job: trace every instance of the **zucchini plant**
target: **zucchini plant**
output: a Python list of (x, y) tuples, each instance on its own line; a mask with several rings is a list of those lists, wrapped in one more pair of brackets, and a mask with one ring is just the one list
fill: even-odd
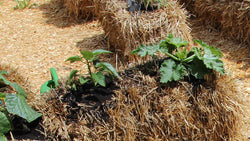
[(161, 76), (160, 81), (161, 83), (165, 83), (173, 81), (177, 81), (181, 79), (185, 76), (191, 75), (198, 79), (204, 79), (204, 76), (213, 72), (214, 70), (222, 74), (226, 73), (225, 72), (222, 60), (220, 59), (223, 55), (220, 50), (215, 48), (214, 46), (210, 46), (200, 40), (195, 40), (193, 41), (201, 46), (199, 47), (194, 47), (189, 51), (186, 49), (188, 42), (181, 39), (182, 38), (176, 38), (171, 34), (165, 38), (165, 40), (160, 41), (158, 45), (151, 44), (147, 46), (141, 45), (136, 49), (132, 51), (132, 54), (137, 54), (142, 57), (149, 55), (157, 58), (157, 52), (165, 54), (168, 58), (161, 64), (160, 71)]
[[(117, 72), (113, 66), (109, 63), (105, 62), (100, 62), (99, 58), (99, 55), (107, 53), (112, 53), (109, 51), (101, 49), (98, 49), (91, 52), (90, 50), (81, 51), (80, 52), (82, 56), (74, 56), (70, 57), (65, 61), (70, 61), (70, 63), (72, 63), (78, 61), (84, 62), (82, 61), (85, 60), (87, 64), (88, 72), (88, 76), (86, 77), (85, 78), (83, 74), (80, 74), (80, 70), (72, 70), (68, 79), (67, 84), (72, 86), (73, 89), (76, 89), (76, 82), (80, 82), (82, 85), (90, 81), (94, 82), (95, 86), (99, 85), (104, 87), (106, 86), (105, 71), (108, 75), (110, 79), (111, 77), (112, 81), (114, 77), (119, 77), (119, 76)], [(90, 69), (93, 68), (94, 70)]]
[(0, 92), (0, 118), (0, 140), (7, 140), (4, 134), (8, 133), (13, 128), (12, 119), (13, 115), (16, 115), (25, 119), (30, 123), (31, 122), (42, 116), (42, 114), (37, 112), (30, 107), (26, 102), (27, 94), (22, 87), (20, 87), (17, 83), (13, 83), (6, 79), (5, 78), (3, 75), (5, 75), (8, 73), (5, 71), (1, 71), (0, 74), (0, 82), (6, 86), (10, 86), (12, 89), (16, 91), (16, 93), (4, 93)]

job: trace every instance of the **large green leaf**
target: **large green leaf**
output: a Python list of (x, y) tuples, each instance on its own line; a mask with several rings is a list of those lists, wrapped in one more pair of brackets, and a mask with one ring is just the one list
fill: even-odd
[(190, 69), (191, 75), (192, 75), (197, 79), (204, 79), (204, 76), (207, 74), (211, 73), (211, 69), (208, 69), (203, 62), (204, 61), (199, 60), (196, 56), (193, 60), (192, 64), (189, 66), (189, 71)]
[(4, 93), (0, 92), (0, 100), (1, 100), (5, 99), (6, 95), (6, 93)]
[(50, 69), (51, 77), (55, 85), (55, 87), (59, 86), (58, 80), (58, 76), (56, 71), (55, 68), (51, 67), (53, 68)]
[(73, 57), (68, 57), (70, 58), (66, 59), (66, 61), (70, 61), (70, 63), (72, 63), (76, 61), (81, 61), (82, 59), (78, 56), (71, 56)]
[(106, 86), (105, 77), (101, 72), (96, 72), (98, 73), (92, 73), (92, 77), (91, 75), (92, 78), (95, 82), (95, 84), (98, 84), (104, 87)]
[(210, 46), (202, 41), (200, 40), (194, 40), (195, 42), (201, 45), (201, 48), (202, 46), (204, 50), (207, 49), (209, 49), (213, 55), (219, 57), (220, 59), (223, 55), (223, 54), (220, 50), (215, 48), (214, 46)]
[(89, 60), (93, 58), (94, 56), (94, 54), (90, 51), (86, 50), (84, 51), (80, 51), (83, 56), (84, 59)]
[(101, 67), (107, 70), (113, 75), (117, 77), (119, 77), (119, 76), (116, 70), (111, 64), (106, 62), (101, 62), (103, 63), (97, 63), (96, 67)]
[(159, 47), (157, 46), (159, 45), (156, 45), (146, 46), (142, 44), (143, 45), (141, 45), (136, 49), (131, 52), (132, 54), (136, 54), (136, 52), (139, 56), (144, 57), (147, 55), (153, 56), (155, 53), (156, 52), (157, 52)]
[(53, 80), (50, 80), (46, 82), (41, 86), (40, 91), (40, 93), (45, 93), (50, 92), (51, 88), (55, 88), (55, 85)]
[(106, 50), (100, 49), (96, 49), (98, 50), (95, 50), (92, 52), (94, 56), (95, 56), (106, 53), (113, 53), (111, 52)]
[(175, 80), (173, 81), (177, 81), (181, 79), (185, 76), (187, 75), (187, 71), (185, 67), (181, 64), (177, 64), (174, 60), (170, 59), (166, 60), (162, 63), (160, 70), (161, 76), (160, 82), (162, 83), (166, 83)]
[(9, 113), (17, 115), (25, 119), (29, 122), (31, 122), (38, 118), (38, 117), (42, 116), (42, 114), (35, 111), (28, 105), (24, 96), (17, 94), (8, 94), (7, 96), (6, 94), (5, 103), (6, 107)]
[(0, 112), (0, 134), (4, 134), (8, 132), (9, 132), (10, 128), (11, 130), (11, 126), (10, 122), (4, 113)]
[(11, 83), (11, 87), (13, 87), (18, 94), (22, 95), (26, 98), (27, 97), (27, 93), (25, 92), (23, 88), (16, 83), (14, 82), (15, 83)]

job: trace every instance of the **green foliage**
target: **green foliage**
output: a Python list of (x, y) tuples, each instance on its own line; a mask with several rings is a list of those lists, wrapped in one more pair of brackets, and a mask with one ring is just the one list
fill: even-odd
[(24, 8), (28, 7), (29, 3), (30, 5), (30, 0), (14, 0), (18, 3), (17, 4), (14, 8), (15, 10), (18, 9), (26, 9)]
[[(111, 78), (115, 77), (119, 77), (118, 73), (117, 72), (113, 66), (109, 63), (105, 62), (100, 62), (100, 60), (98, 58), (99, 55), (107, 53), (112, 53), (109, 51), (101, 49), (97, 49), (92, 52), (87, 50), (83, 51), (80, 51), (80, 52), (82, 56), (74, 56), (70, 57), (65, 61), (70, 61), (70, 63), (74, 63), (73, 62), (86, 60), (88, 71), (89, 76), (88, 77), (84, 77), (82, 74), (78, 74), (82, 71), (78, 70), (72, 70), (68, 79), (67, 84), (72, 86), (71, 87), (74, 89), (76, 89), (76, 83), (79, 82), (83, 85), (84, 84), (90, 81), (94, 82), (95, 86), (99, 85), (105, 87), (106, 85), (105, 77), (104, 72), (106, 72), (109, 76)], [(92, 68), (96, 69), (93, 71), (90, 69)]]
[(43, 93), (50, 92), (51, 88), (55, 88), (59, 86), (58, 80), (58, 76), (56, 71), (55, 68), (50, 68), (50, 72), (51, 76), (52, 79), (47, 81), (42, 85), (40, 89), (40, 93)]
[(16, 83), (11, 83), (11, 82), (4, 78), (3, 74), (7, 74), (7, 72), (5, 71), (1, 71), (0, 74), (0, 82), (6, 84), (4, 85), (9, 86), (15, 90), (16, 92), (15, 94), (11, 93), (1, 93), (0, 91), (0, 104), (1, 102), (0, 111), (0, 140), (6, 140), (6, 137), (3, 135), (8, 132), (12, 129), (12, 122), (10, 117), (14, 115), (16, 115), (25, 119), (29, 122), (31, 122), (43, 115), (42, 114), (35, 111), (27, 104), (26, 99), (27, 98), (27, 94), (22, 87), (21, 87)]
[(181, 39), (182, 38), (176, 38), (171, 34), (165, 38), (167, 39), (161, 41), (158, 45), (153, 45), (147, 46), (141, 45), (136, 49), (132, 51), (132, 54), (137, 54), (144, 58), (147, 55), (153, 56), (157, 56), (157, 52), (163, 53), (169, 57), (169, 59), (165, 60), (161, 65), (160, 71), (161, 75), (161, 83), (166, 83), (172, 81), (177, 81), (181, 79), (185, 76), (191, 75), (198, 79), (204, 79), (204, 76), (213, 72), (214, 70), (224, 75), (224, 69), (222, 60), (220, 59), (223, 55), (220, 50), (208, 45), (200, 40), (195, 40), (196, 43), (200, 45), (200, 48), (194, 46), (191, 51), (187, 51), (186, 47), (188, 44), (188, 42)]
[(150, 7), (157, 7), (158, 8), (167, 6), (165, 5), (168, 4), (167, 0), (141, 0), (143, 3), (147, 11), (148, 7), (152, 6)]

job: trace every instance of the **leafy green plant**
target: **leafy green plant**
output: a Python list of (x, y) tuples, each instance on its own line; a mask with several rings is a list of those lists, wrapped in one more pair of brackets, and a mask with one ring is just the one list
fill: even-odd
[(14, 8), (15, 10), (18, 9), (26, 9), (24, 8), (28, 7), (29, 3), (30, 5), (30, 0), (14, 0), (18, 3), (17, 4)]
[(200, 45), (200, 48), (194, 46), (189, 52), (186, 48), (189, 42), (183, 40), (180, 38), (176, 38), (171, 34), (165, 38), (167, 39), (160, 41), (159, 45), (151, 45), (147, 46), (143, 45), (140, 46), (136, 49), (132, 51), (132, 54), (137, 54), (142, 57), (149, 55), (157, 58), (157, 52), (162, 53), (169, 57), (161, 64), (160, 70), (161, 76), (160, 83), (166, 83), (172, 81), (177, 81), (181, 79), (185, 76), (191, 75), (198, 79), (204, 79), (204, 76), (213, 72), (214, 70), (224, 75), (224, 69), (222, 60), (220, 59), (223, 55), (220, 50), (208, 45), (200, 40), (194, 40), (194, 42)]
[(52, 79), (47, 81), (42, 85), (40, 89), (40, 93), (43, 93), (50, 92), (51, 88), (55, 88), (59, 86), (58, 80), (58, 76), (56, 71), (55, 68), (50, 68), (50, 72), (51, 76)]
[[(78, 82), (79, 81), (82, 85), (90, 81), (94, 82), (95, 86), (99, 85), (105, 87), (106, 85), (106, 81), (104, 72), (106, 72), (108, 74), (109, 78), (113, 79), (115, 77), (119, 77), (118, 73), (117, 72), (113, 66), (109, 63), (105, 62), (100, 62), (99, 58), (98, 57), (99, 55), (107, 53), (112, 53), (109, 51), (101, 49), (97, 49), (92, 52), (87, 50), (83, 51), (80, 51), (80, 52), (82, 56), (74, 56), (70, 57), (65, 61), (70, 61), (70, 63), (77, 62), (75, 61), (79, 61), (83, 62), (83, 58), (85, 60), (87, 64), (88, 72), (89, 76), (88, 77), (84, 77), (82, 74), (78, 74), (82, 71), (80, 70), (75, 70), (71, 71), (67, 84), (72, 86), (75, 90), (76, 86), (76, 81)], [(80, 79), (76, 80), (76, 76), (78, 78)], [(94, 70), (90, 69), (93, 68), (94, 68)]]
[(0, 92), (0, 104), (1, 102), (0, 111), (0, 140), (7, 140), (4, 134), (8, 133), (13, 127), (12, 123), (12, 119), (13, 115), (16, 115), (25, 119), (29, 122), (31, 122), (42, 116), (42, 114), (35, 111), (26, 103), (27, 94), (22, 87), (21, 87), (16, 83), (12, 83), (3, 76), (4, 75), (8, 74), (7, 73), (6, 71), (1, 71), (0, 74), (0, 82), (6, 85), (6, 86), (10, 86), (12, 89), (16, 91), (16, 93), (4, 93)]

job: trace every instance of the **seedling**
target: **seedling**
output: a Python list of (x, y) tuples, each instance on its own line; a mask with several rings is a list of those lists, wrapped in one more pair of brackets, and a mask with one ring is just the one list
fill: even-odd
[(5, 79), (3, 75), (7, 74), (7, 72), (5, 71), (1, 71), (0, 74), (0, 82), (3, 84), (12, 88), (17, 92), (15, 93), (4, 93), (0, 92), (0, 98), (1, 102), (0, 109), (0, 140), (7, 140), (4, 134), (8, 133), (13, 127), (12, 123), (11, 118), (13, 115), (16, 115), (25, 119), (29, 122), (31, 122), (42, 116), (42, 114), (35, 111), (26, 103), (27, 94), (22, 87), (21, 87), (16, 83), (11, 83), (9, 80)]
[(50, 72), (51, 76), (52, 79), (46, 82), (42, 85), (40, 89), (40, 93), (50, 92), (51, 88), (55, 88), (59, 86), (58, 81), (58, 76), (56, 70), (54, 68), (50, 68)]
[(200, 45), (200, 48), (194, 47), (189, 51), (185, 48), (188, 44), (188, 42), (183, 40), (180, 38), (176, 38), (171, 34), (165, 38), (167, 39), (161, 41), (158, 45), (151, 45), (147, 46), (143, 45), (140, 46), (136, 49), (132, 51), (132, 54), (137, 54), (142, 57), (149, 55), (155, 57), (157, 57), (156, 51), (162, 53), (170, 57), (164, 61), (161, 65), (160, 69), (161, 77), (160, 82), (165, 83), (173, 81), (177, 81), (181, 79), (185, 76), (191, 75), (198, 79), (204, 79), (204, 76), (213, 72), (214, 70), (224, 75), (224, 70), (223, 63), (220, 59), (223, 55), (220, 50), (208, 45), (200, 40), (194, 40), (194, 42)]
[[(92, 52), (87, 50), (83, 51), (80, 51), (80, 52), (82, 56), (74, 56), (70, 57), (65, 61), (70, 61), (70, 63), (77, 62), (75, 61), (79, 61), (83, 62), (83, 59), (86, 60), (88, 71), (89, 76), (85, 77), (81, 74), (79, 74), (80, 70), (75, 70), (71, 71), (67, 84), (72, 86), (75, 90), (76, 88), (76, 80), (75, 78), (77, 77), (79, 78), (77, 81), (79, 81), (82, 85), (90, 81), (94, 82), (95, 86), (99, 85), (105, 87), (106, 87), (106, 83), (105, 76), (104, 72), (106, 72), (111, 79), (113, 80), (114, 77), (119, 77), (118, 73), (117, 72), (113, 66), (109, 63), (105, 62), (100, 62), (100, 59), (99, 61), (98, 56), (102, 54), (111, 53), (110, 51), (105, 50), (101, 49), (97, 49)], [(93, 68), (94, 68), (94, 70), (90, 69)]]

